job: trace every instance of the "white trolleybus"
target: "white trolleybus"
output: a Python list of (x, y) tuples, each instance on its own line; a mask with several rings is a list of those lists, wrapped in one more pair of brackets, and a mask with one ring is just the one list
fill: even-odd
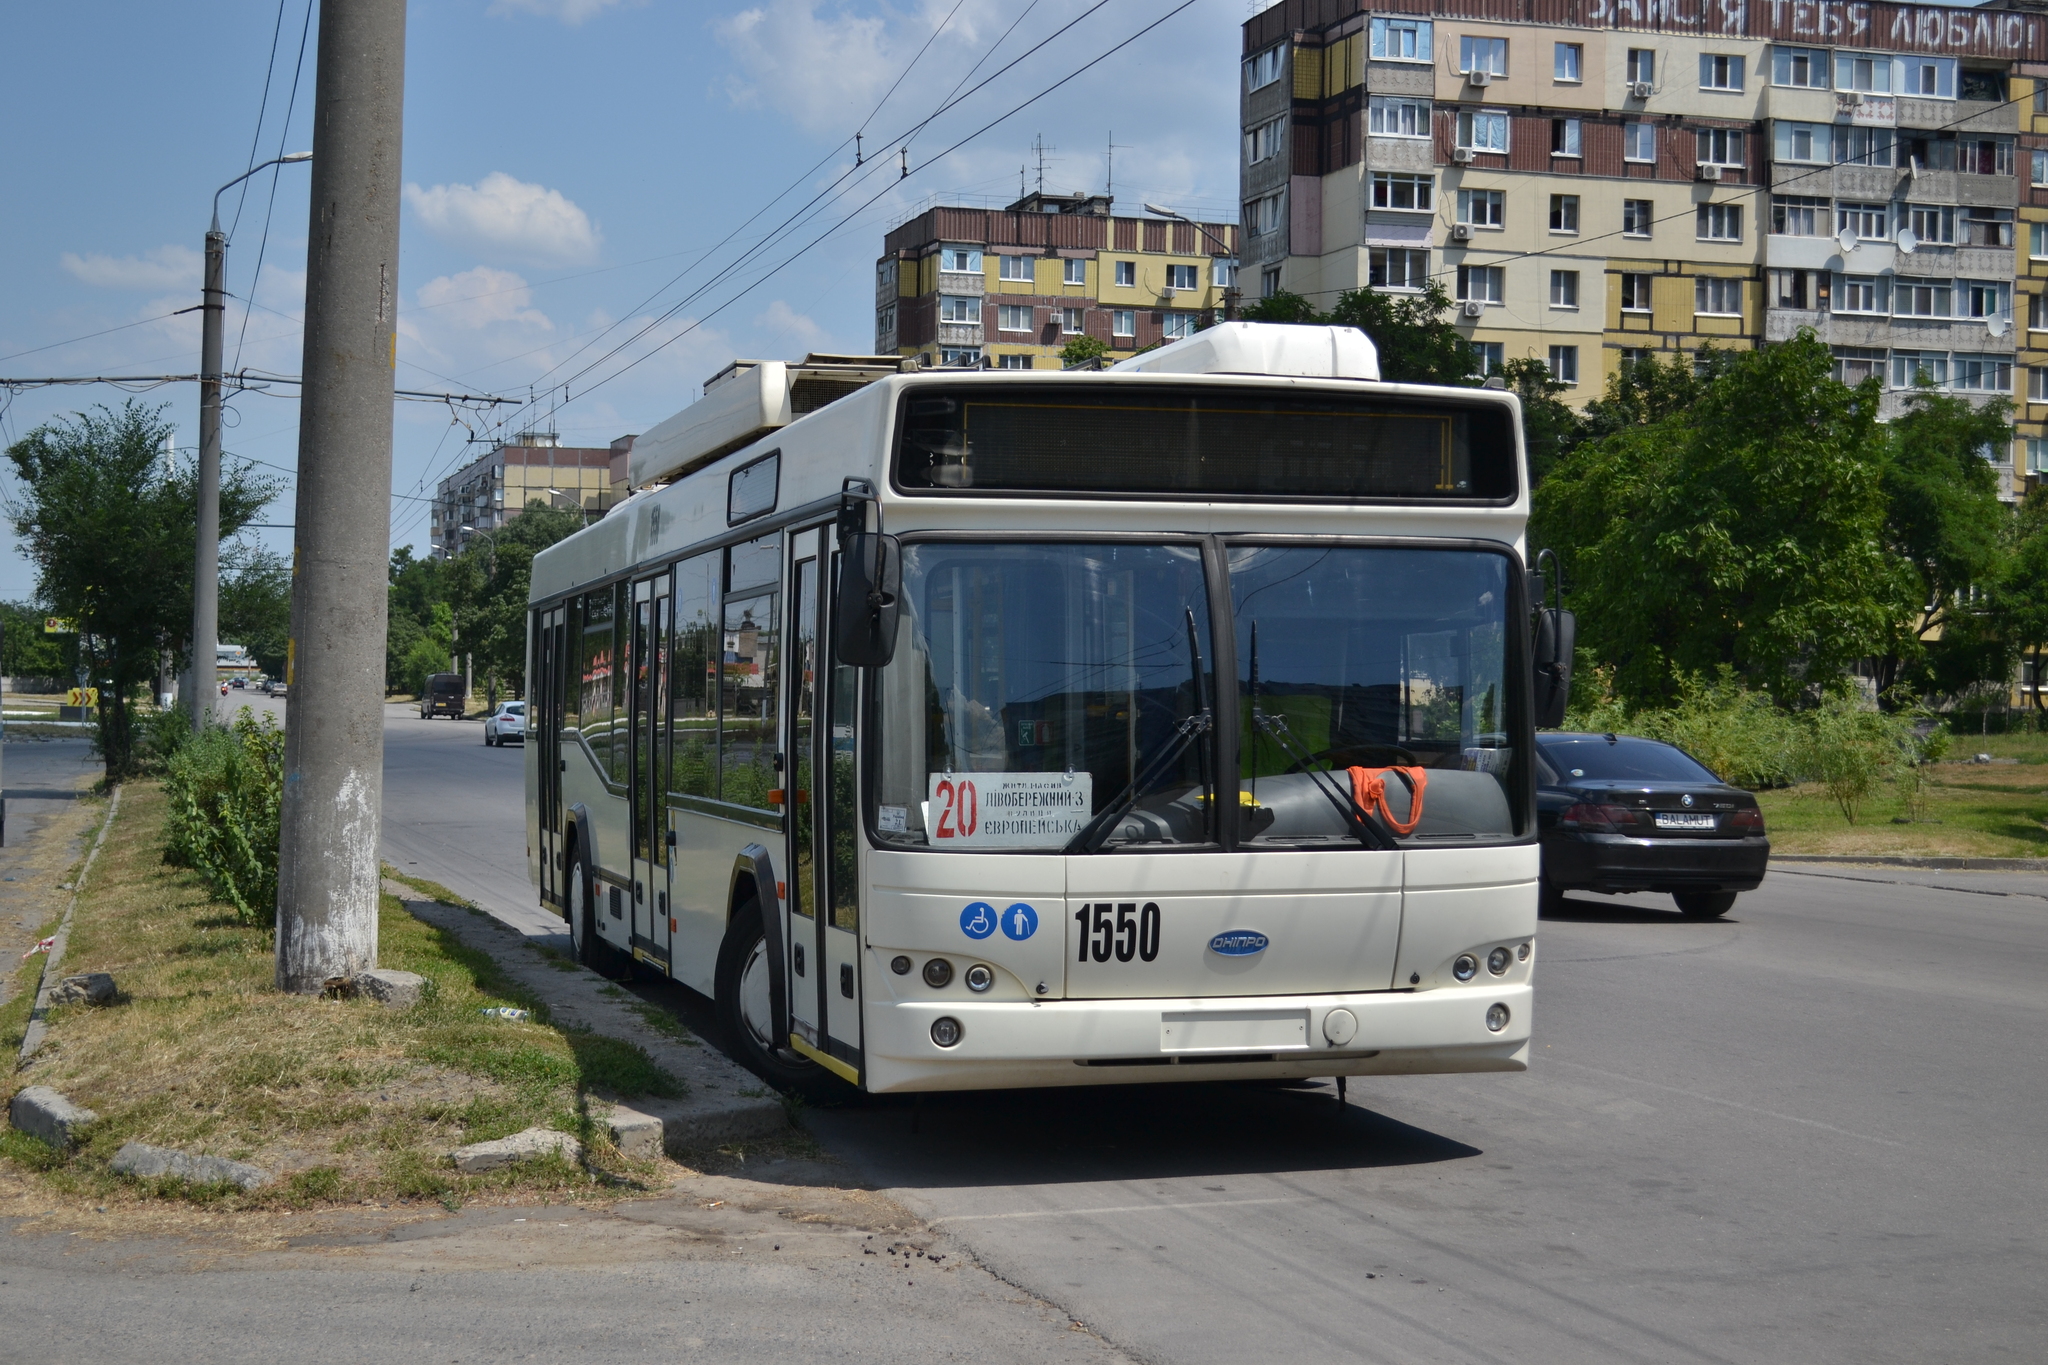
[(1523, 559), (1527, 490), (1517, 401), (1504, 392), (1381, 384), (1370, 340), (1353, 329), (1228, 323), (1100, 372), (903, 370), (888, 356), (735, 364), (631, 451), (633, 495), (533, 563), (526, 814), (533, 879), (589, 964), (662, 973), (713, 999), (732, 1044), (759, 1073), (784, 1086), (890, 1091), (1524, 1069), (1538, 900), (1531, 727), (1562, 707), (1570, 618), (1544, 610)]

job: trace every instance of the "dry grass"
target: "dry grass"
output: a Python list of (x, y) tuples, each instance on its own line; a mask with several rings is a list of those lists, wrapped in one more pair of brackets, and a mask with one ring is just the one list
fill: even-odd
[[(364, 1000), (324, 1000), (282, 995), (273, 988), (271, 929), (238, 921), (229, 908), (210, 901), (196, 876), (161, 863), (164, 799), (154, 783), (131, 784), (78, 912), (64, 969), (112, 971), (123, 993), (115, 1005), (54, 1010), (46, 1052), (7, 1091), (32, 1083), (51, 1085), (102, 1116), (81, 1148), (65, 1157), (12, 1130), (0, 1136), (0, 1158), (19, 1172), (37, 1171), (53, 1192), (99, 1200), (178, 1196), (227, 1207), (302, 1207), (340, 1201), (430, 1199), (450, 1205), (493, 1191), (621, 1192), (664, 1180), (656, 1163), (628, 1164), (602, 1139), (602, 1099), (673, 1091), (677, 1083), (631, 1044), (551, 1027), (544, 1010), (479, 954), (405, 913), (394, 897), (382, 898), (379, 965), (421, 973), (429, 984), (419, 1007), (395, 1013)], [(249, 1161), (282, 1174), (278, 1184), (251, 1194), (161, 1181), (145, 1189), (110, 1173), (108, 1160), (129, 1139)], [(539, 1124), (578, 1133), (590, 1154), (583, 1166), (548, 1159), (481, 1176), (459, 1176), (444, 1157), (456, 1145), (499, 1137)], [(18, 1046), (29, 1002), (19, 998), (0, 1011), (0, 1045)], [(488, 1021), (479, 1011), (504, 1004), (534, 1010), (532, 1023)]]
[[(2048, 771), (2029, 753), (2015, 755), (2021, 762), (1982, 765), (1950, 760), (1927, 767), (1927, 819), (1904, 822), (1904, 799), (1897, 789), (1887, 788), (1866, 805), (1853, 826), (1816, 785), (1758, 794), (1775, 853), (1917, 856), (2048, 857)], [(1996, 752), (2003, 737), (1993, 737), (1990, 744), (1966, 736), (1954, 746), (1958, 752)]]

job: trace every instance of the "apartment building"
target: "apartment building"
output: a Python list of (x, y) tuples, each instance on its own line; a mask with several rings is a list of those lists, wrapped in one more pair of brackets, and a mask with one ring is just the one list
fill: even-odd
[(933, 365), (1059, 369), (1061, 349), (1075, 336), (1096, 336), (1116, 358), (1193, 333), (1204, 316), (1219, 316), (1236, 284), (1236, 224), (1115, 215), (1108, 195), (1040, 193), (1029, 194), (1003, 209), (935, 206), (888, 232), (877, 268), (876, 350)]
[(2016, 394), (2016, 466), (2028, 489), (2048, 478), (2048, 67), (2021, 67), (2023, 74), (2011, 82), (2020, 124), (2018, 170), (2026, 179), (2018, 188), (2015, 245), (2015, 318), (2025, 323), (2018, 331)]
[(477, 531), (489, 533), (519, 514), (535, 498), (552, 507), (582, 507), (587, 517), (598, 517), (626, 495), (629, 457), (636, 436), (627, 435), (605, 447), (567, 447), (550, 432), (523, 432), (440, 481), (431, 510), (429, 536), (431, 553), (439, 558), (460, 551)]
[[(1327, 307), (1346, 288), (1410, 289), (1437, 278), (1459, 303), (1458, 323), (1489, 365), (1524, 356), (1546, 360), (1577, 405), (1601, 394), (1605, 378), (1628, 358), (1753, 345), (1811, 327), (1835, 349), (1842, 378), (1883, 375), (1889, 414), (1919, 375), (1970, 396), (2013, 395), (2019, 342), (2013, 295), (2017, 208), (2034, 169), (2018, 134), (2036, 72), (2048, 77), (2048, 19), (2038, 10), (1810, 0), (1415, 0), (1374, 8), (1360, 0), (1282, 0), (1245, 23), (1241, 92), (1244, 261), (1249, 289), (1294, 291)], [(2037, 268), (2048, 277), (2048, 233)]]

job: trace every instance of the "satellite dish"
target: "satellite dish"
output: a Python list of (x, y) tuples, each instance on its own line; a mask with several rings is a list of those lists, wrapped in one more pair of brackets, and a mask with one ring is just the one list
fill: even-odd
[(1987, 322), (1987, 331), (1992, 338), (2003, 337), (2008, 329), (2008, 319), (2003, 315), (1992, 315)]
[(1915, 251), (1919, 243), (1917, 235), (1908, 228), (1899, 231), (1895, 240), (1899, 251), (1910, 255)]
[(1842, 253), (1846, 256), (1855, 249), (1859, 240), (1855, 231), (1851, 228), (1845, 227), (1837, 234), (1836, 241)]

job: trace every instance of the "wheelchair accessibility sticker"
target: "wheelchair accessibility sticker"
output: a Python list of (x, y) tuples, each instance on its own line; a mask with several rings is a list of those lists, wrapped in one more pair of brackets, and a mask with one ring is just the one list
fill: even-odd
[(1034, 908), (1024, 903), (1014, 903), (999, 913), (988, 902), (974, 902), (964, 907), (960, 916), (960, 928), (966, 936), (976, 941), (988, 939), (999, 927), (1008, 939), (1020, 942), (1031, 938), (1039, 926), (1038, 916)]
[(966, 906), (960, 914), (960, 928), (971, 939), (978, 941), (986, 939), (994, 933), (997, 927), (997, 913), (992, 905), (984, 902), (975, 902)]

